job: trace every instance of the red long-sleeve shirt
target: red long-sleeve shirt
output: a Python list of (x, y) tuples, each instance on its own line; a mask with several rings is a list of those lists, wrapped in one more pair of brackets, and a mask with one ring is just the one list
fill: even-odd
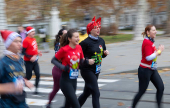
[(149, 65), (151, 65), (153, 60), (148, 61), (147, 62), (146, 57), (151, 55), (152, 54), (157, 51), (156, 47), (155, 47), (154, 43), (147, 38), (146, 37), (143, 41), (142, 48), (142, 58), (140, 66), (144, 68), (150, 68), (151, 66)]

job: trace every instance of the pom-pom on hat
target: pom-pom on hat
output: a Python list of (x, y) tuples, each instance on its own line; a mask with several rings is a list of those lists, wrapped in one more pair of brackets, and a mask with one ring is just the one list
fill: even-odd
[(35, 29), (33, 27), (29, 26), (26, 28), (27, 34), (28, 34), (33, 31), (35, 31)]
[(5, 44), (5, 47), (8, 48), (16, 37), (21, 37), (22, 38), (18, 33), (11, 31), (5, 30), (4, 30), (0, 31), (0, 32)]

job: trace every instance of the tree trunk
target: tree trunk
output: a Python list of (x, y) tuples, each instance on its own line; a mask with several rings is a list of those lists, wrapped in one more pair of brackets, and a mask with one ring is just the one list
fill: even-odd
[(168, 16), (166, 26), (165, 34), (170, 34), (170, 0), (167, 0), (167, 18)]
[(143, 38), (142, 34), (141, 36), (142, 31), (143, 33), (146, 25), (146, 12), (148, 7), (147, 2), (146, 0), (138, 0), (137, 9), (138, 9), (137, 12), (136, 17), (136, 21), (134, 31), (134, 40), (142, 40)]

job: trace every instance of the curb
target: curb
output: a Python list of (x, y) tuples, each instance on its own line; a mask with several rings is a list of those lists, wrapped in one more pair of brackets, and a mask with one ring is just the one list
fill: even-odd
[[(115, 74), (128, 73), (134, 73), (138, 72), (138, 69), (134, 69), (134, 70), (123, 71), (119, 72), (115, 72), (105, 73), (101, 73), (101, 75), (104, 75)], [(167, 66), (163, 67), (158, 67), (157, 70), (161, 70), (165, 68), (170, 68), (170, 65), (169, 67)]]
[[(100, 75), (105, 75), (116, 74), (129, 73), (137, 73), (138, 71), (138, 69), (135, 69), (126, 71), (117, 72), (103, 73), (101, 71)], [(51, 74), (47, 73), (39, 73), (43, 76), (52, 76), (52, 72)], [(170, 68), (170, 65), (169, 67), (165, 66), (167, 67), (158, 67), (157, 70), (161, 70), (165, 68)], [(34, 72), (33, 75), (35, 75)]]

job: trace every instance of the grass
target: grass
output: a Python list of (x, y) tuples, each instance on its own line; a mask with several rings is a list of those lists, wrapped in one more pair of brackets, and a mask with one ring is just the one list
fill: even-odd
[(164, 29), (155, 29), (158, 31), (164, 31)]
[(164, 34), (156, 34), (156, 36), (162, 36)]
[(106, 36), (101, 36), (105, 41), (106, 44), (118, 42), (128, 41), (133, 39), (133, 34), (116, 34), (118, 35)]
[(35, 40), (36, 38), (37, 43), (41, 43), (42, 41), (42, 39), (38, 36), (34, 36)]
[[(43, 49), (42, 46), (39, 45), (42, 43), (42, 38), (41, 38), (38, 36), (33, 37), (36, 39), (38, 46), (39, 49)], [(48, 43), (50, 48), (53, 48), (54, 46), (54, 40), (50, 40), (49, 36), (48, 35), (46, 40)]]
[[(132, 40), (133, 38), (133, 34), (116, 34), (118, 35), (104, 36), (99, 36), (102, 37), (104, 39), (106, 44), (119, 42), (128, 41)], [(42, 41), (41, 37), (40, 39), (39, 36), (35, 36), (36, 40), (38, 44), (39, 47), (40, 45), (40, 44)], [(48, 43), (50, 47), (51, 48), (55, 47), (53, 46), (54, 42), (54, 40), (52, 40), (46, 39), (49, 40), (49, 43)], [(162, 36), (162, 34), (158, 34), (155, 36)]]
[(134, 30), (120, 30), (118, 31), (127, 32), (132, 32)]

